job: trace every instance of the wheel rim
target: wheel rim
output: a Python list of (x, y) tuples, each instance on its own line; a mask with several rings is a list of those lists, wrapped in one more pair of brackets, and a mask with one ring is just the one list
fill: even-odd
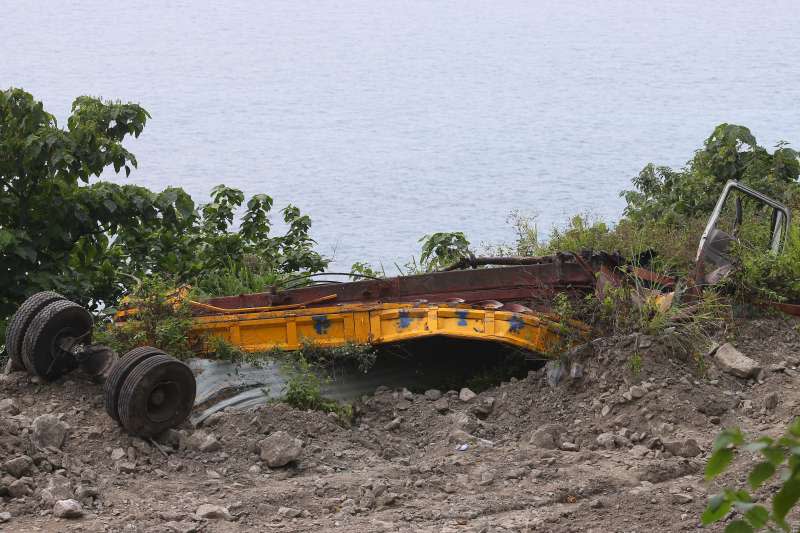
[(181, 385), (174, 381), (164, 381), (156, 384), (151, 390), (148, 396), (146, 407), (147, 413), (147, 417), (150, 421), (158, 423), (164, 422), (174, 416), (174, 407), (179, 401), (181, 397), (182, 391)]

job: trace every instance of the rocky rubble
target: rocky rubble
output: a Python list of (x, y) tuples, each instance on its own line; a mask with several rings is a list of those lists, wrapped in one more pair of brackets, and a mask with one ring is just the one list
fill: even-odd
[[(76, 374), (49, 385), (34, 384), (24, 373), (15, 372), (0, 378), (0, 523), (10, 531), (223, 531), (264, 530), (488, 532), (517, 531), (694, 531), (708, 496), (720, 488), (703, 482), (703, 467), (715, 435), (723, 426), (738, 425), (749, 431), (778, 433), (800, 406), (800, 335), (791, 319), (773, 319), (740, 324), (735, 338), (718, 338), (721, 346), (699, 362), (675, 355), (667, 342), (651, 337), (599, 339), (567, 355), (558, 373), (554, 364), (483, 391), (391, 389), (383, 387), (356, 403), (353, 425), (327, 414), (272, 404), (248, 412), (221, 412), (199, 428), (178, 427), (149, 442), (127, 436), (104, 414), (100, 388)], [(731, 349), (754, 362), (762, 370), (732, 370)], [(640, 364), (630, 364), (634, 345), (639, 347)], [(742, 478), (745, 466), (735, 466), (731, 480)]]

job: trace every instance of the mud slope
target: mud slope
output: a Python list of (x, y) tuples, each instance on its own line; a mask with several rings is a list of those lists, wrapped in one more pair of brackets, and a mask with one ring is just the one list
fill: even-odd
[[(778, 318), (743, 322), (719, 335), (763, 367), (758, 379), (743, 379), (721, 371), (711, 356), (699, 363), (678, 358), (660, 340), (647, 337), (597, 340), (562, 363), (563, 378), (553, 386), (555, 371), (534, 371), (525, 379), (502, 384), (465, 401), (455, 392), (415, 394), (402, 390), (380, 390), (357, 405), (358, 418), (354, 427), (343, 427), (335, 418), (316, 412), (302, 412), (279, 403), (247, 412), (214, 414), (201, 429), (183, 428), (163, 436), (159, 446), (124, 435), (104, 412), (100, 387), (75, 374), (52, 384), (34, 384), (24, 372), (2, 376), (0, 383), (0, 481), (2, 524), (6, 531), (436, 531), (670, 532), (695, 530), (708, 495), (719, 489), (702, 481), (702, 470), (714, 437), (721, 427), (737, 424), (748, 430), (779, 434), (792, 415), (800, 413), (800, 335), (793, 320)], [(70, 514), (56, 500), (79, 500), (78, 518), (57, 518), (53, 511)], [(739, 463), (723, 481), (742, 480), (746, 465)], [(296, 457), (285, 466), (268, 467)]]

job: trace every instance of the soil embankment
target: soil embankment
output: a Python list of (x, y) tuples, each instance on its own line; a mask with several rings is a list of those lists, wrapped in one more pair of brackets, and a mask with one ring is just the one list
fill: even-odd
[[(666, 532), (695, 530), (708, 496), (720, 486), (703, 482), (703, 470), (713, 439), (723, 426), (739, 425), (746, 431), (779, 435), (800, 408), (800, 338), (796, 320), (782, 317), (738, 322), (716, 340), (730, 342), (763, 369), (755, 378), (740, 378), (722, 370), (711, 356), (699, 363), (674, 356), (664, 343), (652, 337), (601, 339), (574, 353), (559, 384), (553, 385), (546, 368), (492, 388), (466, 401), (457, 392), (380, 390), (358, 403), (356, 425), (344, 427), (332, 416), (276, 404), (249, 411), (214, 414), (202, 428), (184, 427), (163, 437), (159, 446), (125, 435), (104, 412), (101, 388), (76, 373), (51, 384), (34, 383), (26, 373), (13, 373), (0, 378), (0, 489), (5, 495), (0, 510), (11, 515), (0, 529), (19, 531), (383, 531), (479, 532), (522, 531)], [(750, 462), (739, 460), (721, 482), (741, 482)], [(64, 509), (54, 502), (66, 499), (78, 500), (81, 509)], [(82, 515), (77, 518), (56, 518), (55, 513)]]

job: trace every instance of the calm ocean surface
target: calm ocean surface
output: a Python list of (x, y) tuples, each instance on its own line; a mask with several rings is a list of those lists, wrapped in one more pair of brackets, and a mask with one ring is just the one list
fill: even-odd
[(141, 163), (128, 180), (156, 189), (177, 184), (202, 200), (218, 182), (274, 196), (277, 208), (291, 202), (313, 217), (313, 233), (323, 253), (335, 258), (334, 268), (347, 268), (356, 259), (384, 265), (389, 273), (418, 251), (417, 239), (428, 232), (463, 230), (474, 244), (510, 241), (514, 233), (505, 221), (512, 209), (536, 215), (544, 230), (580, 210), (614, 221), (624, 206), (618, 194), (646, 162), (681, 166), (719, 122), (748, 125), (762, 144), (770, 146), (783, 138), (800, 145), (800, 29), (800, 1), (561, 1), (307, 1), (77, 2), (0, 0), (0, 87), (19, 86), (31, 92), (64, 122), (73, 97), (86, 94), (141, 103), (153, 115), (141, 138), (128, 144)]

